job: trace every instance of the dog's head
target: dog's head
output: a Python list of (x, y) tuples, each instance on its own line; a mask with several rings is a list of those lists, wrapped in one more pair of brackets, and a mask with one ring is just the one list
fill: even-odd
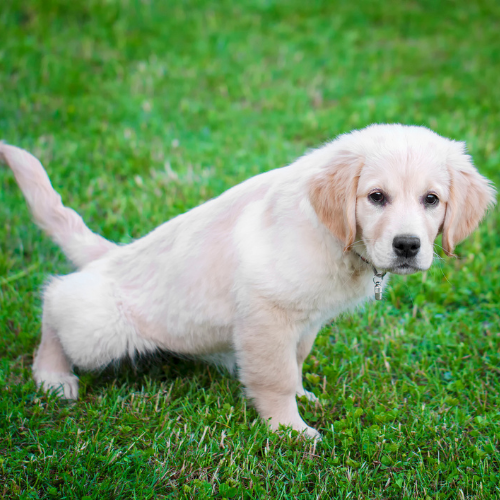
[(444, 138), (423, 127), (396, 125), (373, 125), (365, 129), (341, 136), (324, 148), (328, 158), (313, 179), (310, 188), (311, 203), (320, 220), (344, 245), (346, 251), (353, 250), (368, 260), (380, 271), (387, 271), (398, 274), (410, 274), (431, 267), (434, 253), (433, 244), (438, 234), (442, 231), (443, 249), (447, 255), (453, 255), (455, 245), (467, 237), (477, 226), (488, 207), (495, 202), (495, 192), (488, 180), (479, 174), (466, 152), (464, 144)]

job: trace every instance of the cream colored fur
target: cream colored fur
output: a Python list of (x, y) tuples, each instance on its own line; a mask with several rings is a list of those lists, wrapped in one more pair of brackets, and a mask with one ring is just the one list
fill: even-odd
[[(443, 138), (425, 128), (396, 125), (375, 125), (340, 137), (285, 167), (253, 177), (210, 201), (167, 222), (139, 240), (120, 247), (91, 232), (76, 213), (62, 205), (39, 161), (28, 153), (12, 146), (0, 145), (0, 155), (12, 169), (38, 224), (58, 243), (80, 270), (70, 275), (54, 278), (45, 290), (41, 342), (33, 367), (35, 381), (46, 389), (59, 389), (66, 398), (77, 398), (78, 381), (71, 368), (94, 370), (118, 359), (160, 349), (219, 363), (236, 372), (262, 417), (275, 429), (283, 423), (314, 437), (318, 433), (300, 418), (295, 394), (313, 397), (302, 388), (302, 365), (321, 325), (373, 297), (373, 264), (378, 270), (403, 274), (428, 269), (433, 261), (433, 241), (444, 227), (444, 248), (448, 253), (477, 226), (486, 209), (494, 200), (494, 191), (473, 166), (462, 144)], [(416, 257), (404, 260), (394, 254), (393, 241), (399, 234), (419, 237), (422, 246)], [(389, 201), (385, 206), (376, 206), (368, 197), (375, 191), (384, 191)], [(441, 200), (436, 207), (424, 206), (422, 199), (431, 191)]]

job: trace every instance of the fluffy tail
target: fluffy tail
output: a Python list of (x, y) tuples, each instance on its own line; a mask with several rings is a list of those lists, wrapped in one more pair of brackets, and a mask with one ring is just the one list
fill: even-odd
[(42, 165), (34, 156), (19, 148), (0, 143), (0, 158), (11, 168), (33, 214), (36, 223), (51, 236), (73, 263), (79, 268), (100, 257), (117, 246), (100, 236), (92, 232), (84, 223), (81, 217), (73, 210), (64, 206), (60, 197), (53, 188), (47, 175)]

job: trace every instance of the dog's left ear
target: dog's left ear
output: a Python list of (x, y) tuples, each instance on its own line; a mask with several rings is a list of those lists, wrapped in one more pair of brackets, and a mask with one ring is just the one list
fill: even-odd
[(450, 176), (450, 191), (444, 220), (442, 228), (443, 238), (443, 250), (449, 256), (453, 256), (454, 247), (476, 229), (488, 208), (496, 203), (495, 190), (491, 185), (489, 180), (482, 176), (473, 165), (471, 157), (466, 154), (465, 143), (454, 142), (449, 156), (448, 165)]
[(356, 232), (356, 203), (358, 182), (362, 166), (362, 162), (359, 158), (347, 151), (339, 151), (327, 166), (311, 180), (309, 193), (310, 201), (319, 219), (344, 245), (344, 251), (348, 250), (355, 240)]

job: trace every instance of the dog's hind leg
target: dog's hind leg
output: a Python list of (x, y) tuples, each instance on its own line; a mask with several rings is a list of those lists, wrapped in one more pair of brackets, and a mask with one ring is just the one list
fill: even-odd
[(44, 390), (49, 391), (53, 390), (66, 399), (77, 399), (78, 395), (78, 378), (72, 373), (70, 361), (64, 351), (61, 342), (56, 333), (54, 328), (48, 324), (48, 322), (45, 318), (42, 322), (42, 341), (36, 353), (33, 368), (33, 373), (36, 384)]
[(93, 370), (102, 368), (125, 357), (154, 350), (156, 347), (155, 343), (140, 336), (131, 318), (123, 297), (121, 293), (109, 278), (98, 272), (85, 270), (53, 279), (46, 289), (44, 295), (44, 305), (42, 341), (33, 368), (36, 383), (46, 389), (58, 389), (63, 397), (70, 398), (77, 398), (77, 377), (71, 373), (72, 366), (87, 370)]

